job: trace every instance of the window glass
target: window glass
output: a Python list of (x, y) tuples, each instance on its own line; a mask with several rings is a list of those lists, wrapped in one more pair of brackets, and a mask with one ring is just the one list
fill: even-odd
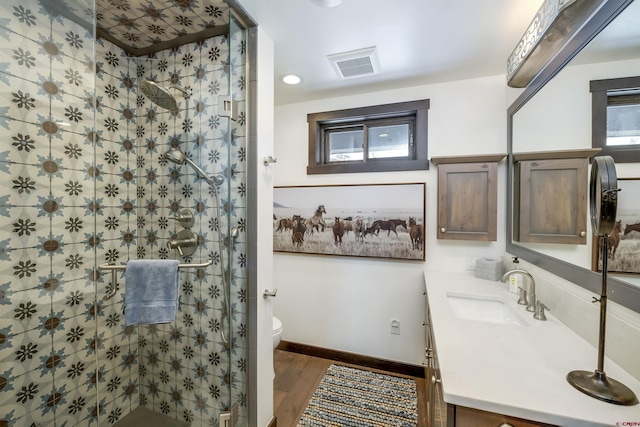
[(374, 159), (377, 158), (388, 158), (409, 157), (410, 133), (410, 129), (409, 124), (400, 124), (397, 125), (372, 127), (368, 128), (368, 158)]
[(328, 161), (331, 162), (358, 161), (363, 161), (363, 129), (356, 129), (354, 130), (334, 130), (327, 132), (328, 136)]
[(419, 100), (307, 114), (309, 126), (309, 145), (307, 174), (317, 174), (375, 172), (418, 170), (429, 169), (427, 124), (428, 120), (429, 99)]
[(607, 108), (607, 137), (606, 144), (609, 146), (615, 146), (636, 144), (640, 144), (640, 104), (630, 104), (626, 105), (609, 105)]

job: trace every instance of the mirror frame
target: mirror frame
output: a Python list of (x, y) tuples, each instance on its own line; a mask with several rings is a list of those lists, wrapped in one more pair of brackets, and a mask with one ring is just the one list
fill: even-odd
[[(550, 62), (545, 66), (507, 110), (507, 148), (508, 152), (507, 169), (507, 187), (506, 252), (599, 295), (602, 287), (602, 274), (577, 266), (517, 244), (513, 239), (513, 226), (514, 200), (513, 191), (514, 177), (513, 144), (513, 116), (521, 108), (557, 74), (595, 37), (634, 0), (607, 0), (602, 6), (585, 24), (570, 42), (566, 44)], [(640, 314), (640, 289), (636, 286), (609, 276), (608, 281), (608, 299), (626, 307)]]

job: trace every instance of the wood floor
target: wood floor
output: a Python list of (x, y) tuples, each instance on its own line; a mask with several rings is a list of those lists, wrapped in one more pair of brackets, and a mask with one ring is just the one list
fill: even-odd
[[(303, 413), (315, 389), (325, 374), (327, 369), (331, 364), (335, 363), (397, 376), (404, 376), (399, 374), (372, 369), (321, 358), (276, 349), (274, 353), (274, 368), (275, 372), (274, 387), (274, 413), (277, 419), (277, 427), (295, 427)], [(426, 407), (425, 378), (407, 377), (416, 380), (418, 395), (418, 426), (426, 426)]]

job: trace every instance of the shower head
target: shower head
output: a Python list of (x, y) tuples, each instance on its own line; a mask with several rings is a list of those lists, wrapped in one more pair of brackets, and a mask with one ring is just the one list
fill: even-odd
[(177, 86), (171, 86), (168, 88), (162, 87), (155, 82), (150, 80), (145, 80), (140, 83), (140, 89), (145, 96), (154, 103), (164, 109), (171, 111), (177, 108), (177, 103), (175, 97), (169, 93), (169, 89), (175, 89), (181, 91), (186, 97), (190, 96), (188, 91)]
[(211, 186), (217, 189), (224, 181), (224, 177), (217, 175), (212, 177), (208, 176), (204, 170), (202, 169), (190, 159), (178, 148), (172, 147), (164, 154), (165, 158), (170, 161), (174, 163), (182, 165), (186, 163), (194, 170), (199, 177), (207, 182)]

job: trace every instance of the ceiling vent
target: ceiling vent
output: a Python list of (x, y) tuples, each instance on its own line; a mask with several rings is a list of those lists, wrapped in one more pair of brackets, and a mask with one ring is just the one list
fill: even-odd
[(378, 57), (377, 59), (376, 46), (352, 51), (329, 55), (327, 57), (331, 63), (338, 75), (342, 79), (346, 79), (376, 74), (379, 72)]

